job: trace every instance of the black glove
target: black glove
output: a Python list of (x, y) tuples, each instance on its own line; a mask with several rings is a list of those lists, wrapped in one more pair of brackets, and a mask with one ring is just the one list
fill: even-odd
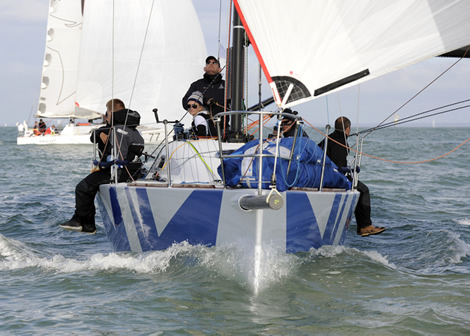
[[(343, 174), (352, 173), (353, 171), (353, 169), (351, 167), (347, 166), (345, 167), (339, 167), (338, 170), (340, 172)], [(357, 166), (356, 165), (355, 170), (358, 173), (360, 173), (360, 168), (361, 167)]]

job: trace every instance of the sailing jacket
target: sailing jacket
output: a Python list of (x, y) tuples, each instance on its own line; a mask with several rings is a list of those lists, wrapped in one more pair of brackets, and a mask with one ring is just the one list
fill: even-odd
[(106, 161), (106, 159), (111, 153), (111, 146), (109, 146), (105, 143), (104, 143), (100, 137), (101, 132), (107, 135), (108, 135), (110, 130), (110, 125), (106, 123), (106, 125), (102, 126), (97, 129), (93, 130), (90, 137), (90, 141), (97, 144), (100, 155), (100, 161)]
[(213, 121), (207, 113), (206, 111), (202, 111), (195, 116), (194, 116), (191, 127), (194, 133), (197, 137), (204, 136), (217, 136), (217, 131)]
[[(205, 110), (210, 111), (214, 115), (224, 111), (225, 85), (225, 80), (222, 79), (222, 74), (212, 75), (205, 73), (202, 79), (200, 79), (192, 83), (189, 88), (185, 95), (182, 99), (182, 104), (184, 109), (186, 110), (187, 99), (193, 92), (198, 91), (203, 94), (203, 102)], [(208, 101), (212, 99), (211, 103)]]
[(144, 140), (140, 133), (136, 128), (128, 127), (121, 125), (116, 125), (111, 129), (109, 141), (112, 146), (114, 143), (114, 136), (116, 136), (117, 154), (117, 159), (121, 160), (125, 160), (130, 162), (134, 160), (136, 155), (140, 152), (141, 153), (144, 147)]
[[(340, 145), (332, 140), (335, 140), (340, 143), (348, 147), (349, 147), (346, 139), (347, 137), (344, 132), (339, 130), (335, 130), (334, 132), (330, 134), (327, 144), (327, 149), (326, 153), (330, 160), (334, 162), (338, 167), (347, 167), (347, 157), (349, 153), (349, 149)], [(319, 144), (320, 148), (324, 149), (324, 139)]]

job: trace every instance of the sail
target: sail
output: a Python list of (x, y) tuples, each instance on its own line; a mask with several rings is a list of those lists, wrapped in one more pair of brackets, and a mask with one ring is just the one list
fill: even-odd
[(276, 0), (234, 0), (235, 5), (269, 83), (278, 106), (292, 106), (315, 98), (380, 76), (416, 62), (470, 45), (470, 0), (359, 0), (355, 1), (343, 0), (298, 0), (294, 1)]
[(206, 50), (205, 43), (199, 21), (191, 0), (168, 1), (164, 0), (121, 0), (117, 1), (96, 0), (85, 2), (85, 9), (77, 94), (77, 110), (105, 111), (105, 103), (113, 97), (123, 100), (127, 107), (139, 112), (142, 116), (141, 125), (155, 124), (153, 109), (158, 107), (160, 119), (176, 120), (181, 118), (185, 112), (181, 105), (181, 100), (192, 82), (202, 77)]
[(88, 118), (98, 117), (88, 113), (76, 115), (75, 110), (75, 99), (82, 27), (82, 6), (81, 1), (71, 0), (60, 1), (58, 0), (50, 0), (46, 40), (46, 45), (37, 115), (38, 117), (51, 118), (67, 118), (71, 117)]

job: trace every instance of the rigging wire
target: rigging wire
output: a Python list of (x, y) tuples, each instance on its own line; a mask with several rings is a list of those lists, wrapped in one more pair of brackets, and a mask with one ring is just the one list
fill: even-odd
[[(153, 11), (155, 0), (153, 0), (151, 5), (150, 12), (146, 28), (138, 62), (134, 80), (128, 104), (128, 112), (132, 103), (133, 96), (135, 89), (143, 55), (144, 50), (146, 43), (148, 33)], [(115, 63), (115, 30), (114, 28), (116, 23), (115, 20), (115, 1), (113, 1), (112, 12), (112, 24), (113, 28), (111, 33), (112, 35), (112, 44), (111, 49), (112, 55), (111, 64), (112, 62), (111, 85), (111, 95), (114, 100), (114, 84), (115, 79), (114, 75)], [(121, 148), (123, 139), (121, 136), (121, 140), (119, 144), (116, 143), (117, 138), (115, 135), (113, 138), (113, 155), (116, 159), (120, 155), (122, 160), (126, 160), (122, 156)], [(111, 129), (115, 128), (114, 127), (114, 118), (111, 118)], [(127, 112), (125, 120), (124, 126), (127, 124), (128, 114)], [(112, 103), (112, 110), (114, 113), (114, 101)], [(115, 174), (115, 183), (117, 183), (117, 174)], [(128, 171), (127, 165), (125, 168)]]
[[(430, 113), (438, 110), (468, 102), (470, 102), (470, 98), (465, 100), (461, 101), (450, 104), (445, 105), (409, 116), (402, 119), (398, 121), (393, 121), (377, 126), (364, 130), (358, 132), (350, 135), (351, 136), (357, 135), (370, 132), (381, 129), (383, 129), (394, 126), (403, 124), (422, 119), (442, 114), (451, 112), (470, 107), (470, 104), (442, 111), (429, 114)], [(428, 114), (429, 115), (420, 116), (424, 114)]]
[[(228, 1), (229, 4), (228, 9), (228, 28), (227, 30), (229, 33), (227, 37), (227, 41), (226, 60), (226, 66), (228, 65), (231, 60), (230, 59), (230, 48), (229, 48), (231, 41), (231, 35), (230, 33), (232, 29), (232, 9), (231, 0)], [(224, 96), (224, 112), (228, 111), (227, 110), (228, 90), (228, 85), (227, 81), (225, 85)], [(223, 119), (224, 124), (223, 131), (223, 137), (225, 138), (226, 133), (226, 129), (225, 116)], [(227, 75), (227, 80), (228, 78), (228, 73)]]
[(220, 60), (220, 56), (221, 38), (221, 34), (222, 16), (221, 12), (222, 10), (222, 0), (220, 0), (219, 3), (219, 12), (218, 35), (218, 44), (217, 55), (217, 59)]
[[(111, 33), (112, 35), (111, 46), (112, 58), (111, 63), (112, 61), (111, 69), (112, 73), (111, 74), (111, 97), (114, 99), (114, 90), (115, 58), (115, 30), (114, 28), (116, 23), (115, 20), (115, 1), (113, 0), (112, 11), (112, 26), (113, 28)], [(112, 153), (115, 158), (117, 155), (116, 150), (117, 146), (116, 141), (116, 136), (112, 137), (113, 144)], [(114, 181), (117, 185), (118, 182), (117, 169), (116, 165), (114, 165)], [(114, 119), (111, 113), (111, 128), (109, 132), (111, 136), (111, 131), (114, 126)], [(114, 113), (114, 100), (112, 102), (112, 113)], [(111, 174), (111, 178), (113, 178), (113, 174)]]
[(326, 104), (327, 118), (327, 124), (330, 124), (330, 119), (329, 108), (328, 99), (328, 95), (325, 95), (326, 100)]
[(405, 161), (398, 161), (382, 158), (364, 153), (351, 147), (346, 146), (328, 136), (320, 130), (315, 127), (311, 124), (305, 119), (303, 119), (307, 124), (319, 133), (325, 137), (341, 146), (362, 155), (375, 159), (391, 163), (402, 164), (418, 164), (425, 163), (437, 160), (449, 155), (455, 151), (469, 141), (470, 141), (470, 137), (450, 151), (444, 154), (437, 157), (425, 160), (409, 162)]
[[(427, 85), (413, 96), (396, 110), (393, 112), (381, 122), (376, 126), (379, 127), (390, 118), (399, 111), (403, 108), (434, 83), (441, 77), (462, 60), (470, 49), (470, 45), (464, 53), (461, 58), (460, 58), (450, 66)], [(367, 137), (371, 132), (375, 130), (376, 129), (372, 129), (369, 133), (364, 136), (363, 138)]]

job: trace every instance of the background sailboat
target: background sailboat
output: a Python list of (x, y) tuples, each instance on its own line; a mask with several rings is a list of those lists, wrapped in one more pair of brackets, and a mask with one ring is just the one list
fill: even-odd
[(202, 76), (206, 50), (205, 43), (197, 15), (191, 1), (187, 0), (175, 2), (145, 0), (133, 1), (86, 1), (83, 36), (80, 58), (80, 69), (78, 77), (77, 100), (79, 110), (102, 111), (106, 103), (112, 96), (124, 101), (127, 107), (141, 113), (141, 130), (146, 141), (162, 132), (162, 126), (156, 124), (153, 108), (158, 108), (160, 119), (178, 120), (186, 113), (181, 106), (181, 99), (192, 82)]
[[(74, 57), (76, 66), (69, 81), (75, 90), (68, 100), (68, 109), (73, 116), (84, 118), (100, 116), (105, 112), (105, 103), (114, 96), (124, 101), (127, 107), (139, 111), (142, 117), (140, 129), (147, 142), (162, 141), (158, 137), (162, 130), (162, 126), (156, 124), (153, 108), (158, 108), (161, 119), (176, 120), (181, 118), (185, 112), (181, 106), (181, 98), (185, 93), (190, 83), (202, 76), (206, 49), (202, 31), (194, 8), (190, 0), (185, 0), (172, 4), (162, 1), (141, 0), (137, 1), (113, 1), (84, 1), (83, 23), (75, 32), (74, 38), (80, 38), (80, 43), (70, 52)], [(81, 14), (81, 7), (74, 4), (75, 15)], [(84, 141), (89, 144), (89, 130)], [(46, 64), (49, 58), (46, 53)], [(56, 5), (54, 0), (51, 7)]]
[[(101, 118), (102, 114), (92, 111), (81, 111), (75, 109), (76, 105), (77, 81), (79, 66), (79, 57), (82, 38), (83, 9), (81, 1), (63, 1), (51, 0), (49, 7), (48, 22), (46, 38), (46, 44), (41, 82), (41, 89), (35, 117), (49, 119), (51, 126), (55, 119), (60, 123), (60, 119), (68, 120), (79, 119), (96, 119)], [(89, 132), (100, 125), (77, 125), (73, 122), (68, 123), (60, 133), (36, 136), (33, 130), (28, 129), (28, 125), (25, 121), (21, 126), (22, 130), (17, 139), (17, 144), (73, 144), (90, 143)]]

